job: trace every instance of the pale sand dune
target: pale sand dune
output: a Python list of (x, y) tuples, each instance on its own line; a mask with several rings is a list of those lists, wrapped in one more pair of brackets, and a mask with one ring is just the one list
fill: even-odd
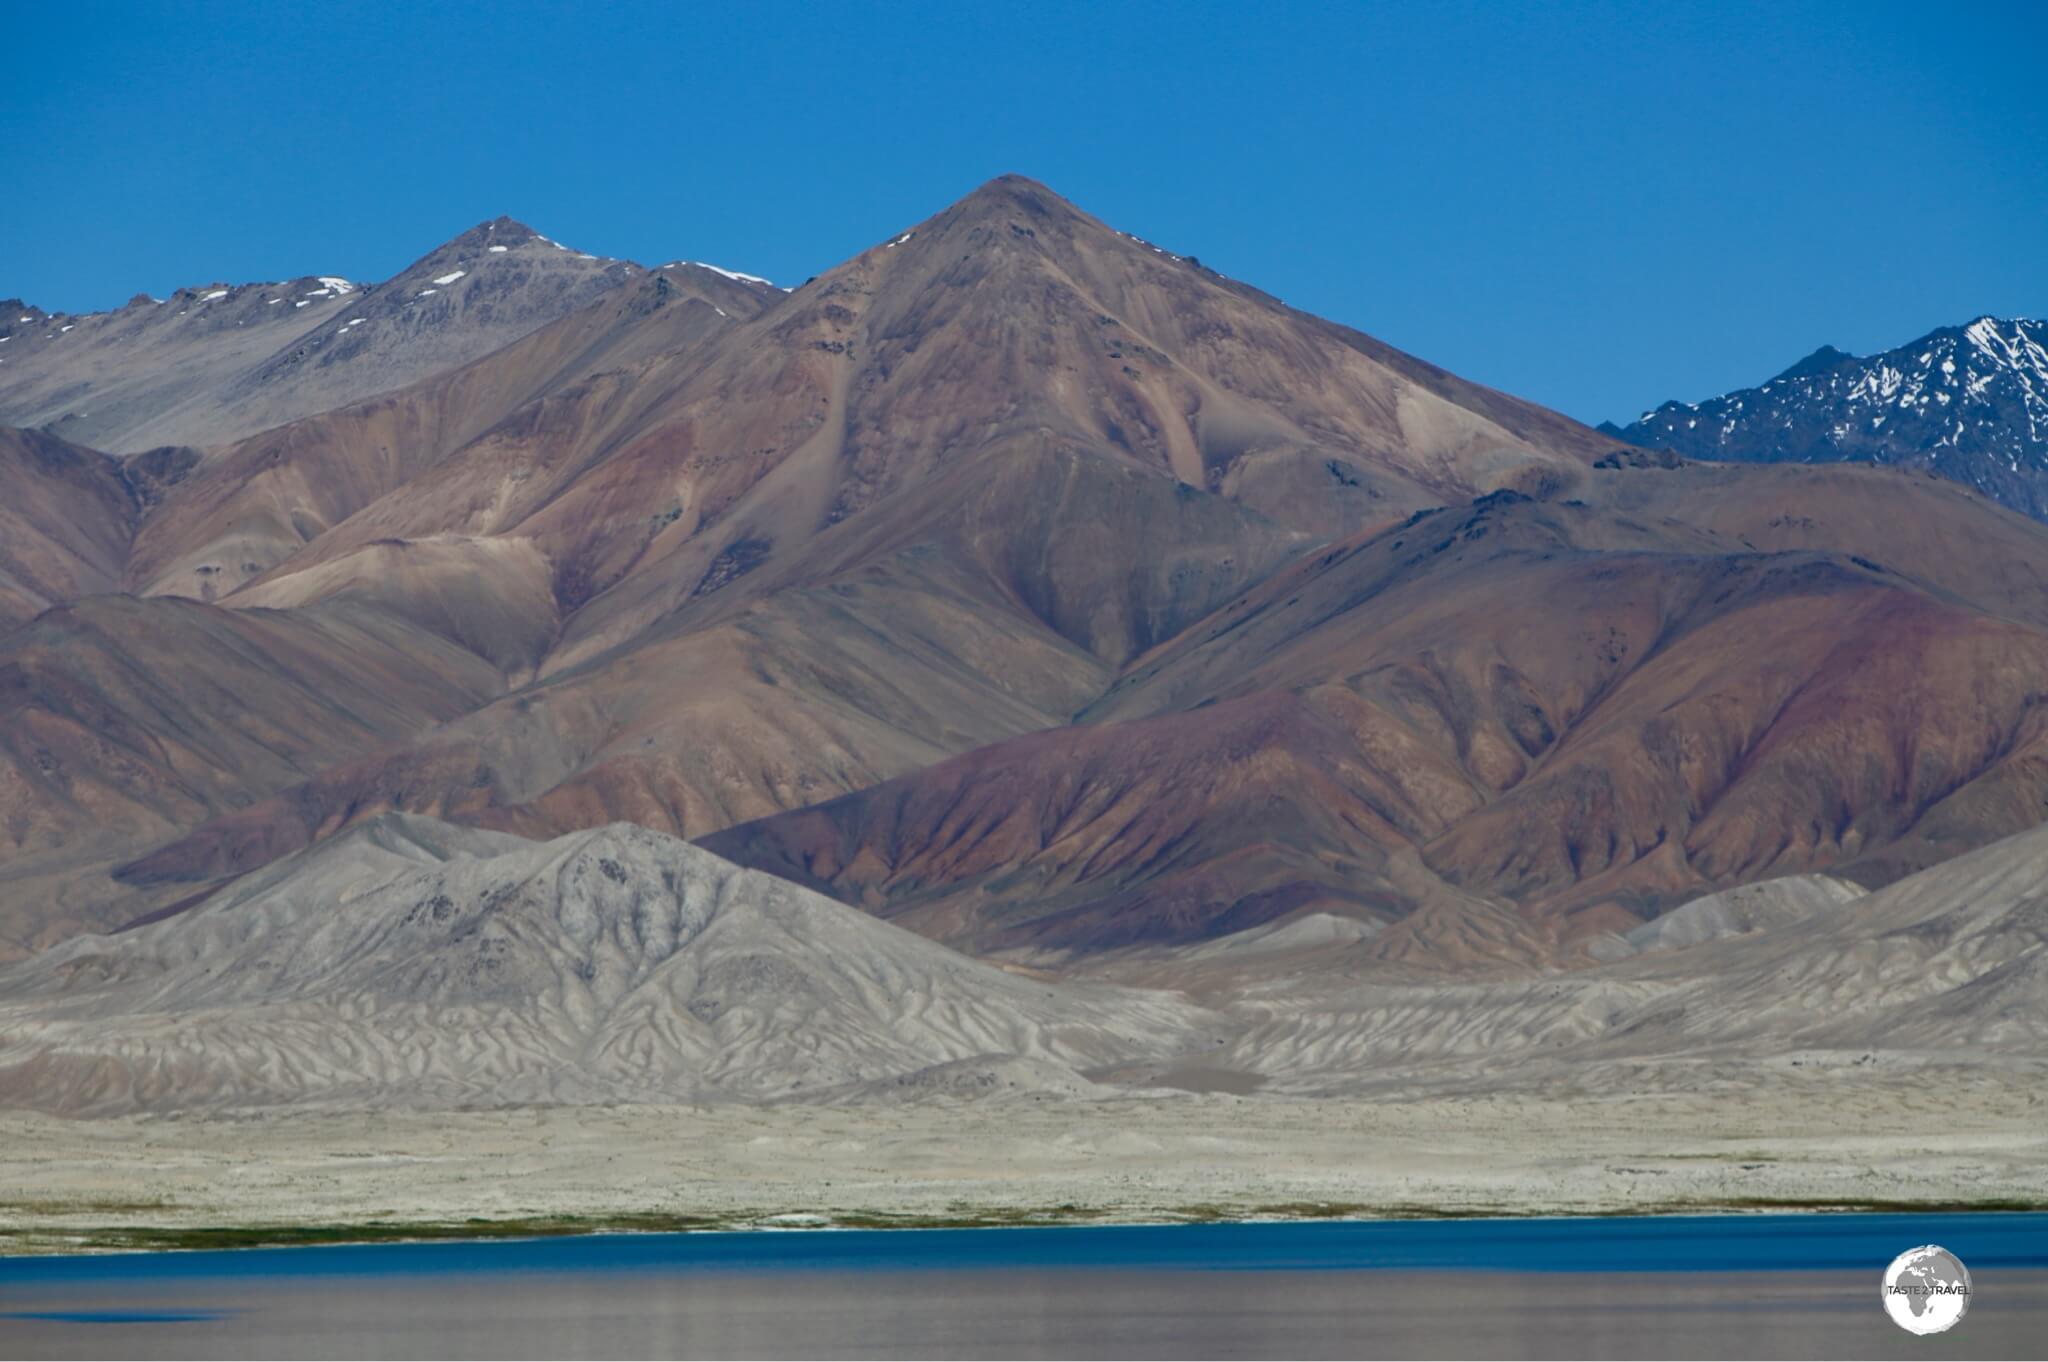
[(664, 1213), (738, 1222), (785, 1214), (955, 1216), (1017, 1208), (1085, 1218), (1140, 1220), (1183, 1214), (1285, 1214), (1293, 1203), (1334, 1203), (1352, 1213), (1584, 1213), (1715, 1208), (1747, 1202), (1974, 1204), (2005, 1200), (2048, 1201), (2048, 1072), (2035, 1068), (1960, 1072), (1930, 1084), (1844, 1074), (1801, 1080), (1779, 1075), (1745, 1090), (1568, 1101), (1515, 1097), (1377, 1101), (1211, 1096), (1101, 1101), (1033, 1100), (842, 1106), (563, 1107), (504, 1112), (283, 1113), (234, 1120), (139, 1118), (79, 1121), (0, 1114), (0, 1251), (50, 1249), (109, 1226), (284, 1226)]

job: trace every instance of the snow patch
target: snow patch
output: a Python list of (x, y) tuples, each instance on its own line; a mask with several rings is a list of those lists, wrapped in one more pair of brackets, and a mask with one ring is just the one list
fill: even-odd
[(208, 293), (202, 296), (200, 301), (212, 301), (227, 296), (229, 290), (225, 289), (220, 289)]
[(434, 278), (433, 283), (438, 286), (445, 286), (453, 283), (466, 275), (466, 270), (459, 269), (450, 273)]
[(756, 283), (764, 285), (773, 286), (771, 281), (761, 277), (741, 272), (733, 271), (707, 262), (691, 261), (685, 263), (709, 270), (724, 277), (738, 281)]
[(508, 252), (510, 248), (502, 245), (493, 245), (488, 247), (489, 253), (504, 253)]

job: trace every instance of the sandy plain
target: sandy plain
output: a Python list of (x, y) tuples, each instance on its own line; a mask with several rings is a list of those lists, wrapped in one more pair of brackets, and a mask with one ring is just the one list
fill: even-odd
[(2037, 1208), (2048, 1204), (2048, 1074), (2008, 1070), (1963, 1074), (1950, 1086), (1833, 1076), (1813, 1083), (1772, 1082), (1745, 1090), (1580, 1097), (1499, 1096), (1360, 1099), (1198, 1094), (1089, 1100), (1053, 1098), (832, 1106), (564, 1107), (472, 1112), (270, 1112), (249, 1117), (69, 1119), (0, 1114), (0, 1253), (150, 1247), (629, 1228), (1142, 1221), (1290, 1216), (1593, 1214), (1813, 1208)]

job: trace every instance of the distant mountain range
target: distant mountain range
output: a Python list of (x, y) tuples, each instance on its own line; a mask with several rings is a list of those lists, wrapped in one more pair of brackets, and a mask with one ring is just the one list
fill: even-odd
[(1859, 358), (1826, 345), (1763, 384), (1698, 403), (1667, 402), (1623, 428), (1607, 424), (1600, 428), (1635, 445), (1670, 448), (1690, 458), (1752, 462), (1864, 462), (1933, 471), (2036, 518), (2048, 519), (2048, 322), (1983, 316), (1963, 326), (1942, 328), (1883, 354)]
[[(1230, 1064), (1282, 1084), (1265, 1048), (1341, 1089), (1382, 1059), (1383, 1012), (1429, 1020), (1408, 1035), (1495, 1034), (1439, 1024), (1433, 998), (1479, 1000), (1518, 1035), (1633, 1017), (1691, 1045), (1648, 1005), (1668, 968), (1656, 945), (1765, 928), (2036, 826), (2048, 810), (2048, 529), (1966, 487), (1846, 451), (1847, 434), (1776, 466), (1654, 454), (1291, 307), (1197, 259), (1101, 223), (1046, 187), (1002, 176), (793, 289), (682, 259), (652, 268), (588, 257), (499, 218), (376, 286), (217, 284), (86, 319), (16, 311), (0, 342), (0, 1023), (33, 1020), (35, 1039), (0, 1058), (32, 1100), (70, 1109), (161, 1107), (152, 1074), (207, 1073), (200, 1100), (470, 1100), (464, 1077), (347, 1057), (464, 1044), (501, 983), (506, 1006), (555, 1018), (478, 1081), (541, 1075), (527, 1092), (618, 1099), (979, 1080), (1090, 1083), (1097, 1066), (1164, 1066), (1184, 1057), (1122, 1037), (1147, 1008), (1066, 1034), (1079, 1005), (1063, 990), (1117, 972), (1205, 998), (1250, 998)], [(1979, 324), (1933, 338), (1901, 365), (1823, 357), (1767, 387), (1784, 421), (1830, 393), (1875, 432), (2033, 429), (2034, 324)], [(737, 905), (729, 957), (659, 935), (680, 883), (699, 876), (712, 897), (794, 882), (793, 915), (771, 921)], [(305, 1087), (209, 1053), (187, 1054), (181, 1018), (233, 1004), (215, 1035), (267, 1036)], [(784, 1016), (761, 998), (814, 999), (805, 1035), (866, 1027), (874, 1043), (807, 1070), (759, 1018)], [(1734, 899), (1644, 934), (1668, 909), (1751, 882), (1823, 874), (1779, 911)], [(1618, 971), (1573, 989), (1443, 994), (1444, 978)], [(805, 934), (831, 931), (865, 962), (852, 994)], [(1186, 1048), (1231, 1055), (1235, 1031), (1175, 1020)], [(903, 1004), (938, 1028), (908, 1051), (883, 1043)], [(1999, 930), (1969, 962), (1971, 972), (2019, 959), (2023, 933)], [(389, 1006), (359, 1030), (330, 1034), (331, 1006)], [(591, 1087), (577, 1077), (590, 1045), (622, 1046)], [(67, 943), (154, 922), (114, 947)], [(1836, 969), (1828, 942), (1796, 958)], [(1844, 931), (1852, 911), (1797, 928)]]
[(139, 294), (120, 310), (82, 315), (51, 313), (17, 299), (0, 301), (0, 423), (40, 428), (69, 440), (120, 454), (173, 445), (215, 445), (399, 386), (479, 357), (569, 313), (643, 271), (638, 265), (577, 252), (503, 216), (459, 235), (379, 285), (328, 275), (258, 285), (217, 283), (179, 289), (163, 300)]

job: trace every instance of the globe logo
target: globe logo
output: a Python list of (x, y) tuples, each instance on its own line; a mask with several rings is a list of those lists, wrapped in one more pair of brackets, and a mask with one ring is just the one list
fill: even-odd
[(1971, 1290), (1968, 1272), (1956, 1256), (1937, 1245), (1923, 1245), (1900, 1254), (1884, 1272), (1881, 1299), (1886, 1312), (1897, 1326), (1919, 1336), (1947, 1331), (1962, 1319), (1969, 1307)]

